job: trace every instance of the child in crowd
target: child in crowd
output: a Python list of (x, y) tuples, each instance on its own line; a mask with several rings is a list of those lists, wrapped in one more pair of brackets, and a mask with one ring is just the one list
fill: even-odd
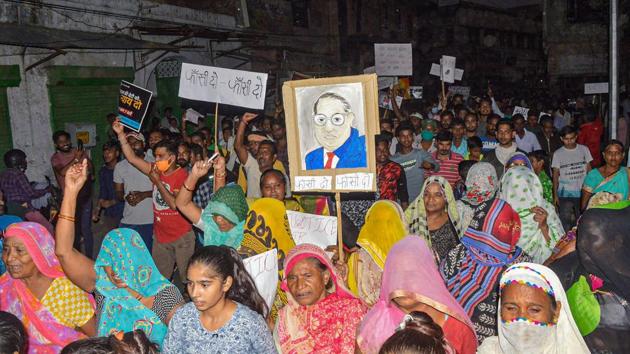
[(543, 188), (543, 193), (544, 199), (553, 205), (553, 185), (551, 179), (548, 175), (546, 171), (548, 170), (547, 164), (548, 156), (545, 150), (536, 150), (528, 154), (534, 173), (538, 176)]
[(476, 136), (472, 136), (467, 139), (468, 151), (465, 156), (465, 160), (469, 160), (480, 161), (482, 160), (484, 156), (482, 153), (483, 144), (481, 138)]
[(184, 353), (277, 353), (271, 335), (263, 316), (267, 315), (268, 307), (258, 292), (252, 277), (248, 274), (242, 261), (235, 249), (225, 246), (207, 246), (197, 250), (190, 260), (187, 274), (188, 278), (187, 289), (192, 302), (181, 307), (175, 314), (169, 324), (169, 329), (163, 345), (163, 353), (179, 354)]

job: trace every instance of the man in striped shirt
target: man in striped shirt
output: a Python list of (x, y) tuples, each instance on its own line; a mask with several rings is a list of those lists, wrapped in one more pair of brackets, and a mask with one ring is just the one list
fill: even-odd
[(438, 164), (439, 168), (437, 172), (428, 172), (432, 176), (440, 176), (446, 179), (454, 189), (455, 185), (461, 178), (458, 172), (458, 167), (460, 162), (463, 161), (463, 156), (451, 151), (453, 136), (451, 132), (446, 130), (443, 130), (438, 133), (436, 137), (437, 149), (432, 155), (432, 156)]

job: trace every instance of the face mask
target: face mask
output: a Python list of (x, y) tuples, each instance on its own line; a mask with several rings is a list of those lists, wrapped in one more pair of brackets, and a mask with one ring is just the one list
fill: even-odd
[(439, 112), (439, 108), (437, 107), (433, 107), (431, 110), (432, 114), (437, 114)]
[(161, 160), (155, 162), (156, 167), (159, 171), (163, 173), (167, 171), (173, 163), (168, 160)]
[(145, 153), (144, 149), (134, 149), (134, 154), (139, 157), (143, 157), (145, 154)]
[(499, 336), (500, 346), (504, 353), (524, 353), (545, 352), (546, 349), (555, 347), (558, 343), (556, 341), (556, 326), (551, 324), (535, 324), (523, 318), (518, 318), (508, 322), (501, 321), (500, 326), (501, 326), (502, 336)]
[(70, 144), (68, 145), (67, 145), (57, 148), (62, 152), (67, 152), (71, 151), (72, 147), (72, 145)]

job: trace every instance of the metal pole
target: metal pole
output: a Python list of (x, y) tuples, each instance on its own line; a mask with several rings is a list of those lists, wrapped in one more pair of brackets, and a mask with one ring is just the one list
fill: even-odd
[(618, 28), (617, 24), (618, 16), (618, 0), (610, 0), (610, 23), (609, 64), (609, 114), (611, 134), (611, 139), (616, 139), (617, 135), (618, 103)]

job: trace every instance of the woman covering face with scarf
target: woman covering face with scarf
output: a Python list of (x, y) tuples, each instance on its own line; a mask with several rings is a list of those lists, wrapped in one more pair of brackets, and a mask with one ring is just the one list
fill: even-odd
[(487, 338), (479, 348), (478, 354), (505, 354), (536, 353), (575, 354), (590, 353), (572, 317), (563, 287), (555, 273), (545, 266), (529, 263), (519, 263), (512, 266), (505, 271), (500, 280), (501, 296), (499, 304), (498, 326), (498, 336)]
[(544, 199), (542, 186), (537, 176), (528, 167), (518, 166), (509, 169), (502, 178), (500, 198), (508, 202), (519, 215), (521, 222), (521, 236), (517, 244), (528, 255), (532, 257), (532, 262), (541, 264), (548, 259), (557, 243), (564, 234), (562, 224), (553, 206)]

